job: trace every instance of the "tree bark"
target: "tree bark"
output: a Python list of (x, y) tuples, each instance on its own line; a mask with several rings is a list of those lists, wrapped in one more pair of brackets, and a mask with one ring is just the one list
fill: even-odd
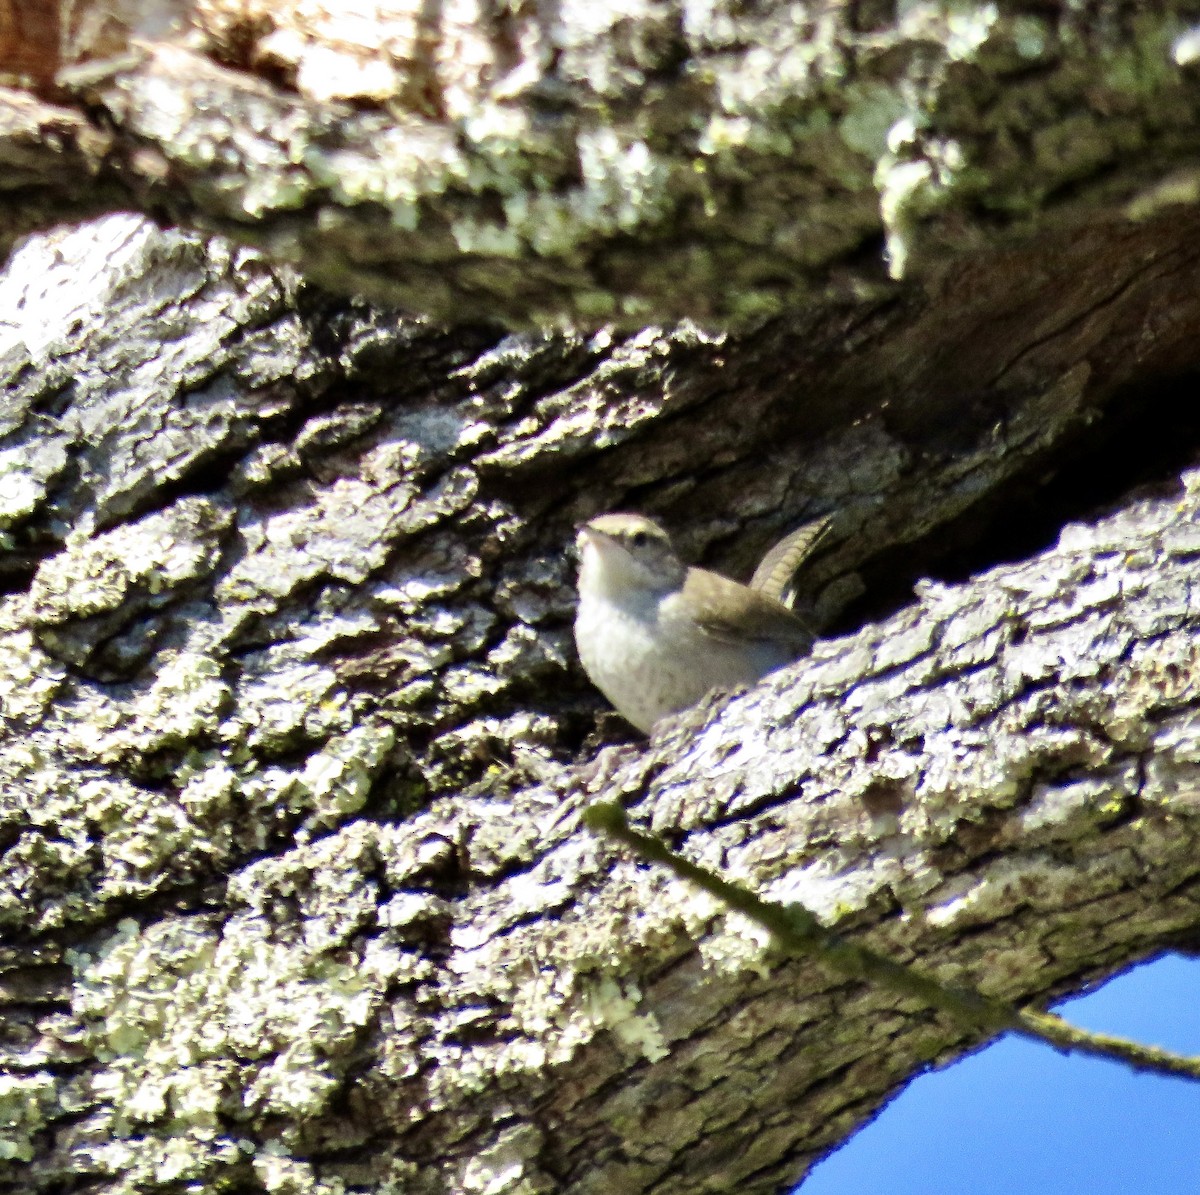
[(124, 3), (60, 0), (58, 23), (46, 21), (44, 0), (9, 0), (24, 37), (10, 35), (0, 72), (39, 95), (0, 93), (0, 180), (0, 222), (9, 237), (80, 213), (128, 207), (223, 233), (292, 263), (333, 290), (365, 294), (444, 321), (500, 320), (512, 326), (619, 323), (630, 328), (687, 317), (722, 326), (751, 323), (814, 301), (895, 294), (894, 280), (940, 278), (952, 256), (1025, 245), (1051, 253), (1089, 229), (1175, 219), (1196, 209), (1200, 98), (1195, 6), (1187, 1), (906, 6), (899, 15), (875, 2), (759, 5), (662, 3), (628, 6), (342, 4), (224, 0)]
[[(617, 797), (691, 853), (941, 976), (1025, 1001), (1068, 992), (1194, 931), (1194, 505), (1187, 485), (1066, 533), (1048, 552), (957, 586), (925, 585), (917, 602), (842, 639), (727, 705), (719, 700), (667, 727), (649, 746), (579, 747), (596, 706), (568, 647), (571, 572), (561, 549), (577, 516), (621, 500), (695, 515), (685, 541), (719, 563), (741, 556), (779, 519), (835, 509), (839, 540), (810, 571), (818, 611), (861, 586), (852, 570), (903, 524), (947, 522), (972, 494), (997, 494), (1081, 416), (1033, 419), (1067, 390), (1015, 404), (997, 424), (906, 431), (904, 462), (881, 417), (818, 433), (767, 415), (776, 393), (753, 381), (790, 337), (778, 326), (746, 340), (649, 332), (623, 341), (438, 330), (310, 295), (250, 257), (123, 218), (25, 247), (9, 267), (2, 306), (21, 315), (4, 350), (11, 397), (6, 407), (3, 799), (9, 1149), (28, 1190), (86, 1177), (96, 1190), (290, 1183), (292, 1189), (613, 1190), (781, 1189), (923, 1066), (975, 1043), (962, 1028), (787, 959), (708, 901), (589, 838), (577, 819), (588, 799)], [(755, 455), (769, 434), (782, 466)]]
[[(681, 1192), (783, 1190), (924, 1067), (979, 1044), (962, 1026), (779, 953), (737, 917), (581, 829), (587, 802), (616, 799), (691, 856), (946, 980), (1038, 1005), (1196, 935), (1196, 512), (1196, 220), (1189, 203), (1142, 220), (1131, 195), (1183, 195), (1192, 90), (1175, 6), (1106, 7), (1085, 30), (1063, 17), (1003, 11), (973, 46), (953, 19), (911, 13), (896, 30), (840, 7), (814, 19), (813, 61), (860, 61), (903, 75), (929, 119), (966, 121), (944, 89), (961, 85), (991, 115), (1056, 95), (1057, 128), (1088, 128), (1092, 148), (1137, 125), (1137, 153), (1028, 157), (987, 211), (958, 175), (944, 207), (896, 210), (881, 159), (782, 151), (762, 130), (828, 106), (840, 129), (867, 83), (858, 74), (841, 101), (818, 68), (747, 110), (736, 153), (707, 162), (718, 213), (702, 231), (683, 191), (627, 228), (597, 210), (562, 244), (491, 255), (459, 237), (495, 194), (422, 174), (419, 195), (380, 200), (388, 153), (354, 167), (364, 193), (330, 180), (326, 152), (433, 145), (359, 96), (313, 95), (312, 48), (247, 21), (239, 40), (210, 3), (204, 37), (242, 56), (219, 67), (161, 39), (124, 60), (67, 62), (14, 97), (25, 131), (0, 130), (0, 160), (29, 167), (0, 184), (12, 230), (128, 203), (236, 237), (206, 239), (122, 214), (27, 240), (0, 277), (0, 715), (0, 1163), (22, 1191)], [(771, 542), (806, 519), (832, 515), (831, 534), (799, 580), (802, 605), (826, 634), (810, 657), (742, 695), (716, 697), (643, 741), (608, 719), (573, 658), (571, 537), (581, 518), (625, 506), (663, 518), (688, 556), (745, 579)], [(580, 137), (611, 118), (618, 145), (649, 136), (700, 66), (634, 78), (610, 27), (556, 62), (576, 97), (554, 120), (578, 166)], [(777, 309), (786, 314), (739, 332), (692, 324), (511, 332), (550, 317), (733, 315)], [(797, 265), (763, 229), (790, 204), (814, 254)], [(1018, 69), (996, 47), (1053, 26), (1055, 54)], [(1084, 80), (1077, 56), (1137, 27), (1135, 47)], [(764, 71), (741, 24), (708, 66)], [(739, 18), (775, 54), (785, 13), (760, 8)], [(1140, 63), (1153, 85), (1114, 107), (1114, 78)], [(511, 102), (543, 116), (545, 71)], [(1177, 46), (1170, 70), (1146, 67), (1150, 44)], [(318, 148), (297, 158), (260, 156), (289, 138)], [(357, 287), (402, 303), (408, 314), (343, 295)], [(947, 134), (921, 124), (922, 162)], [(722, 288), (712, 262), (738, 263)]]

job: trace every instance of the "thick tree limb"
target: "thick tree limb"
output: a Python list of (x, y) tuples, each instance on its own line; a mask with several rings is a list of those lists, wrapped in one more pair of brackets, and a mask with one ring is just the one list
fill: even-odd
[[(383, 11), (355, 37), (338, 11), (205, 0), (186, 39), (164, 4), (133, 4), (85, 45), (86, 20), (1, 64), (26, 86), (0, 95), (0, 239), (116, 207), (225, 233), (256, 252), (159, 232), (125, 216), (23, 245), (0, 280), (0, 928), (0, 1153), (20, 1189), (381, 1191), (772, 1192), (793, 1180), (917, 1071), (981, 1040), (923, 1008), (778, 955), (751, 925), (588, 838), (578, 819), (589, 800), (617, 800), (689, 856), (781, 901), (799, 899), (854, 940), (995, 997), (1041, 1003), (1196, 934), (1196, 497), (1190, 479), (1069, 528), (1040, 556), (1065, 516), (1040, 479), (1106, 441), (1125, 446), (1092, 470), (1164, 482), (1184, 452), (1197, 338), (1194, 39), (1187, 5), (1012, 6), (873, 17), (869, 6), (646, 7), (616, 21), (597, 8)], [(571, 661), (568, 538), (578, 518), (631, 504), (666, 518), (691, 554), (746, 577), (768, 543), (808, 518), (835, 516), (800, 597), (828, 622), (865, 590), (881, 618), (748, 694), (685, 717), (647, 745), (582, 746), (598, 704)], [(971, 541), (996, 511), (1046, 520), (1016, 543), (1024, 562), (896, 604), (939, 551)], [(319, 294), (268, 263), (282, 258), (340, 293), (363, 291), (421, 313), (493, 321), (446, 330)], [(497, 324), (639, 322), (687, 314), (709, 327), (507, 336)], [(787, 317), (741, 337), (712, 327), (779, 311)]]
[(1036, 1012), (966, 989), (941, 983), (918, 970), (854, 943), (824, 925), (800, 903), (786, 905), (764, 900), (742, 884), (738, 884), (670, 849), (662, 838), (634, 829), (619, 804), (596, 802), (585, 811), (584, 820), (589, 829), (607, 835), (633, 849), (640, 858), (663, 865), (675, 875), (716, 899), (719, 905), (740, 914), (769, 933), (775, 946), (814, 959), (832, 973), (844, 979), (865, 981), (899, 997), (915, 999), (934, 1011), (946, 1014), (967, 1028), (987, 1032), (1010, 1032), (1058, 1049), (1121, 1063), (1139, 1071), (1200, 1080), (1200, 1057), (1183, 1055), (1129, 1039), (1083, 1030), (1056, 1016)]
[[(570, 569), (560, 550), (576, 517), (626, 499), (675, 516), (688, 547), (735, 568), (788, 523), (830, 509), (840, 520), (807, 592), (831, 611), (879, 549), (945, 523), (1068, 445), (1076, 423), (1120, 405), (1116, 385), (1181, 360), (1193, 338), (1156, 305), (1193, 279), (1175, 255), (1140, 260), (1123, 286), (1041, 337), (1037, 305), (1016, 309), (1003, 329), (1026, 377), (949, 431), (935, 412), (965, 409), (954, 385), (906, 405), (874, 385), (937, 321), (932, 310), (892, 310), (860, 329), (853, 364), (787, 325), (744, 339), (651, 331), (631, 338), (507, 337), (487, 328), (447, 333), (311, 295), (258, 259), (120, 219), (24, 248), (2, 281), (0, 355), (7, 383), (0, 476), (6, 594), (0, 607), (0, 803), (4, 1117), (12, 1180), (31, 1192), (84, 1181), (109, 1192), (190, 1184), (405, 1190), (772, 1191), (792, 1180), (922, 1067), (977, 1043), (962, 1027), (774, 952), (758, 933), (684, 887), (595, 843), (578, 823), (588, 801), (615, 798), (693, 857), (777, 900), (799, 899), (856, 940), (992, 996), (1043, 1002), (1195, 933), (1195, 492), (1186, 486), (1146, 496), (1104, 522), (1067, 528), (1055, 549), (961, 586), (924, 585), (918, 600), (730, 703), (694, 712), (652, 740), (571, 758), (597, 703), (569, 662)], [(1161, 333), (1115, 375), (1084, 367), (1038, 389), (1073, 352), (1100, 362), (1150, 311)], [(794, 398), (803, 360), (813, 400)]]
[[(622, 8), (483, 5), (478, 11), (403, 3), (347, 12), (338, 4), (230, 0), (129, 6), (89, 43), (81, 33), (101, 5), (72, 3), (75, 37), (53, 76), (61, 86), (38, 122), (70, 128), (83, 121), (102, 145), (102, 188), (81, 200), (79, 182), (61, 169), (76, 133), (23, 145), (22, 187), (0, 184), (5, 246), (41, 219), (45, 227), (87, 208), (130, 206), (255, 245), (341, 293), (363, 293), (442, 320), (639, 325), (687, 316), (718, 326), (757, 320), (833, 295), (844, 302), (894, 293), (888, 278), (947, 279), (947, 254), (1028, 246), (1027, 270), (1083, 237), (1118, 240), (1148, 220), (1181, 248), (1177, 218), (1195, 214), (1199, 95), (1192, 7), (1186, 2), (1061, 4), (906, 5), (899, 18), (868, 5), (646, 3)], [(0, 145), (27, 121), (23, 99), (0, 95)]]

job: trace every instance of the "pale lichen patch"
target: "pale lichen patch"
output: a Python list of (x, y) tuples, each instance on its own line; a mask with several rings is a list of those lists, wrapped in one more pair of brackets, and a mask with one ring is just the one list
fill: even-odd
[(292, 743), (298, 738), (319, 737), (348, 730), (351, 724), (350, 712), (336, 674), (330, 668), (302, 659), (290, 659), (287, 646), (268, 652), (246, 669), (246, 674), (236, 690), (233, 709), (220, 725), (220, 736), (226, 742), (261, 752), (271, 752)]
[(548, 1195), (554, 1188), (548, 1177), (540, 1172), (533, 1161), (538, 1155), (543, 1142), (543, 1134), (535, 1125), (526, 1124), (503, 1128), (489, 1145), (463, 1164), (459, 1179), (463, 1195)]
[(43, 1073), (24, 1075), (10, 1074), (0, 1075), (0, 1161), (29, 1161), (34, 1155), (34, 1143), (59, 1104), (58, 1084), (51, 1074)]
[(0, 717), (10, 726), (33, 721), (40, 717), (54, 699), (66, 678), (66, 670), (37, 646), (32, 631), (0, 631)]
[(137, 593), (144, 601), (164, 597), (187, 582), (206, 576), (215, 564), (219, 536), (230, 521), (230, 512), (207, 499), (187, 498), (167, 510), (90, 538), (75, 537), (65, 549), (41, 564), (30, 585), (28, 600), (39, 623), (56, 623), (115, 610)]
[(585, 990), (589, 1015), (600, 1025), (610, 1030), (623, 1046), (640, 1054), (652, 1063), (666, 1057), (669, 1053), (660, 1025), (652, 1012), (638, 1009), (644, 999), (642, 993), (634, 981), (619, 982), (612, 975), (603, 975), (588, 984)]
[(75, 955), (77, 1013), (89, 1027), (94, 1051), (107, 1065), (96, 1081), (96, 1093), (110, 1106), (113, 1125), (125, 1134), (139, 1134), (153, 1124), (157, 1136), (175, 1140), (186, 1155), (189, 1134), (198, 1127), (211, 1126), (236, 1092), (245, 1092), (246, 1106), (271, 1115), (311, 1116), (321, 1110), (341, 1083), (340, 1068), (331, 1061), (347, 1048), (375, 1013), (397, 960), (386, 952), (335, 958), (305, 943), (277, 940), (269, 923), (257, 915), (239, 914), (220, 929), (197, 920), (164, 921), (144, 931), (133, 921), (124, 922), (95, 956)]
[(231, 699), (231, 690), (214, 655), (202, 650), (182, 650), (165, 654), (150, 686), (138, 695), (125, 711), (129, 722), (105, 739), (98, 758), (114, 761), (133, 751), (149, 751), (193, 741), (216, 732), (221, 718)]
[(951, 885), (958, 892), (933, 902), (924, 914), (930, 924), (946, 928), (989, 923), (1011, 915), (1023, 905), (1034, 903), (1058, 904), (1078, 885), (1077, 867), (1059, 864), (1050, 856), (1032, 856), (1020, 859), (1003, 858), (988, 866), (979, 875), (958, 877)]
[(68, 461), (65, 444), (62, 439), (47, 437), (34, 445), (24, 444), (0, 450), (0, 529), (8, 527), (34, 512), (45, 499), (51, 484), (66, 466)]
[(347, 734), (332, 738), (308, 759), (298, 777), (298, 786), (306, 793), (311, 811), (305, 825), (313, 828), (337, 824), (362, 808), (380, 766), (395, 742), (395, 732), (388, 726), (368, 723), (356, 727)]

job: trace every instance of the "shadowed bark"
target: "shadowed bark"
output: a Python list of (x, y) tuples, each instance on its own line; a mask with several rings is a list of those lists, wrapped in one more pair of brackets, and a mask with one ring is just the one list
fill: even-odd
[[(7, 100), (26, 122), (0, 148), (29, 172), (0, 179), (11, 230), (129, 203), (237, 237), (211, 240), (121, 214), (20, 244), (0, 281), (0, 1000), (0, 1168), (23, 1191), (682, 1192), (783, 1190), (917, 1072), (979, 1042), (928, 1010), (780, 956), (737, 916), (587, 834), (578, 817), (590, 799), (615, 800), (693, 857), (942, 979), (1041, 1004), (1197, 933), (1196, 525), (1196, 221), (1185, 195), (1169, 215), (1128, 204), (1177, 180), (1193, 133), (1184, 25), (1171, 6), (1108, 6), (1085, 30), (1055, 16), (1002, 12), (973, 46), (917, 6), (898, 30), (834, 7), (811, 38), (769, 36), (774, 9), (745, 14), (764, 46), (802, 45), (844, 63), (865, 47), (941, 120), (967, 120), (940, 86), (982, 99), (979, 55), (998, 74), (989, 113), (1054, 93), (1062, 128), (1155, 130), (1123, 157), (1028, 150), (988, 207), (959, 179), (945, 207), (897, 210), (884, 159), (780, 149), (755, 122), (809, 120), (794, 93), (748, 109), (738, 154), (771, 153), (791, 192), (756, 158), (709, 164), (716, 213), (702, 234), (672, 173), (670, 218), (588, 222), (570, 248), (525, 245), (499, 276), (457, 234), (495, 193), (422, 175), (420, 195), (379, 199), (390, 140), (416, 155), (412, 121), (317, 84), (303, 45), (249, 20), (236, 39), (215, 1), (197, 14), (224, 67), (163, 38), (125, 64), (63, 63)], [(570, 540), (577, 521), (612, 508), (641, 508), (668, 523), (685, 555), (744, 579), (784, 531), (829, 514), (831, 531), (799, 580), (801, 604), (826, 634), (811, 656), (742, 695), (714, 698), (643, 742), (608, 719), (573, 658)], [(622, 146), (677, 102), (698, 49), (684, 25), (685, 56), (667, 78), (583, 71), (623, 45), (607, 28), (555, 68), (610, 107), (565, 102), (551, 122), (578, 154), (580, 129), (611, 120)], [(1084, 83), (1078, 54), (1148, 28), (1172, 53), (1116, 106), (1112, 79), (1145, 59), (1145, 41)], [(772, 320), (736, 332), (690, 323), (634, 328), (630, 316), (758, 312), (769, 257)], [(372, 151), (352, 200), (321, 163), (353, 133)], [(1055, 23), (1055, 54), (1016, 70), (994, 41)], [(623, 314), (625, 330), (510, 331), (579, 312)], [(766, 231), (782, 204), (816, 249), (798, 265)], [(844, 125), (861, 76), (804, 93)], [(721, 64), (749, 69), (753, 49), (727, 28)], [(409, 314), (339, 295), (360, 286), (400, 302)], [(817, 163), (843, 180), (823, 217)], [(321, 148), (277, 159), (285, 134)], [(446, 130), (455, 112), (432, 107), (420, 117)], [(673, 104), (645, 102), (649, 78)]]

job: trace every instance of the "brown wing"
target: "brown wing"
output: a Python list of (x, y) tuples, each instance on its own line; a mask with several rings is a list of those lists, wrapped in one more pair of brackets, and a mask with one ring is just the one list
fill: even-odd
[(684, 600), (694, 613), (697, 623), (705, 633), (725, 642), (772, 641), (794, 646), (798, 652), (811, 646), (813, 634), (802, 620), (776, 600), (713, 572), (698, 568), (690, 568), (683, 589)]
[(832, 516), (827, 516), (805, 524), (782, 539), (766, 554), (758, 566), (750, 583), (751, 587), (778, 601), (783, 602), (791, 581), (797, 569), (822, 541), (832, 525)]

